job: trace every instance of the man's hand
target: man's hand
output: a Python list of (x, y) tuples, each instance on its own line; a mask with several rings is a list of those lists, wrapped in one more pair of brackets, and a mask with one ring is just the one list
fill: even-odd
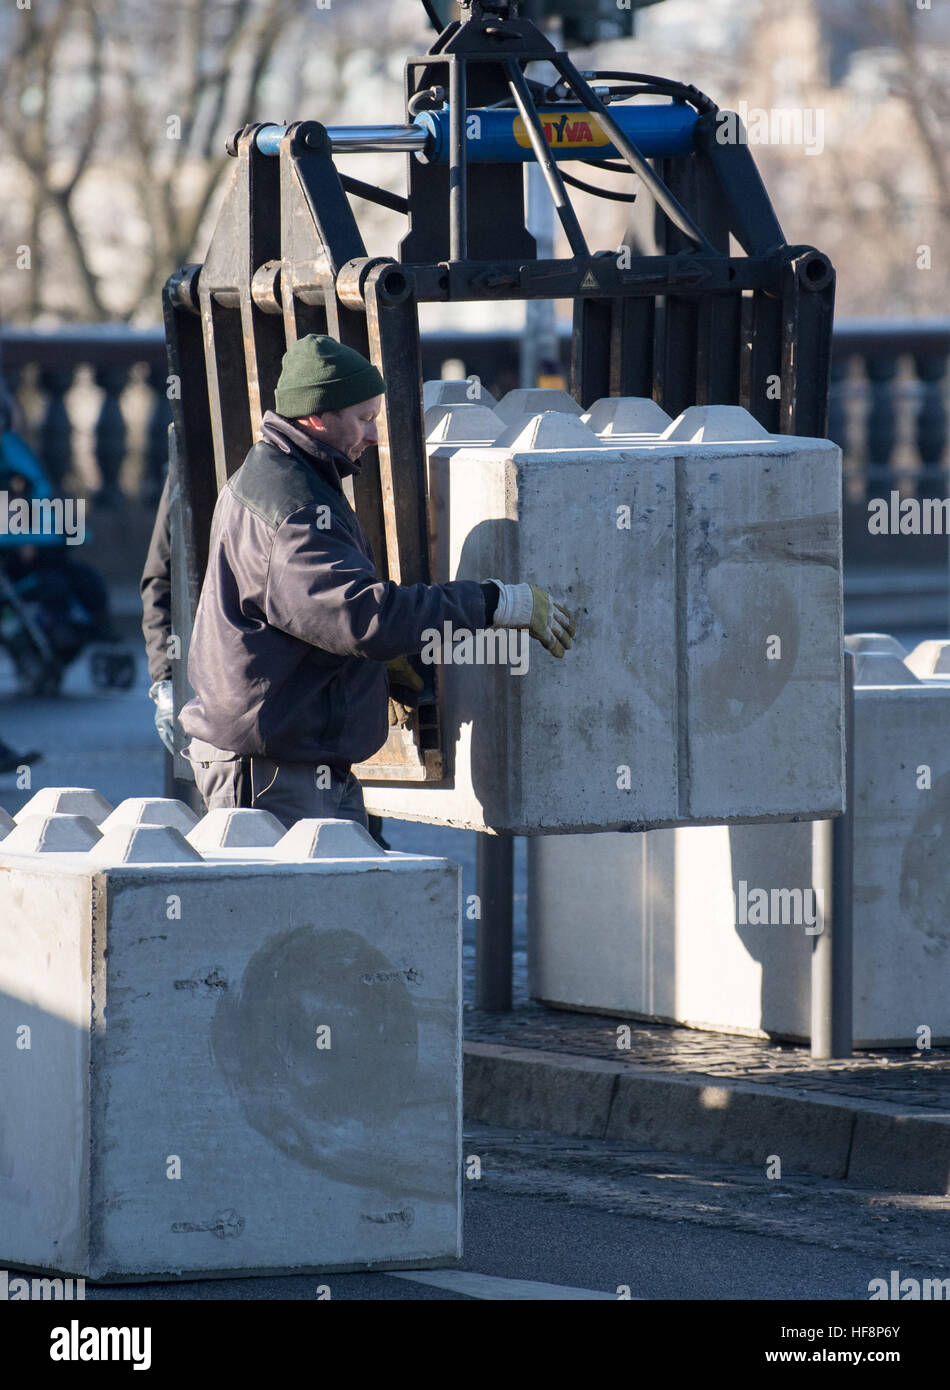
[(172, 680), (155, 681), (149, 689), (149, 696), (156, 704), (155, 725), (160, 738), (169, 753), (174, 754), (174, 709)]
[(502, 592), (491, 624), (496, 627), (527, 628), (530, 634), (557, 658), (563, 657), (565, 650), (570, 648), (577, 629), (572, 614), (546, 590), (538, 586), (530, 584), (507, 585), (498, 580), (491, 579)]
[[(424, 688), (424, 681), (412, 667), (405, 656), (392, 659), (386, 663), (390, 686), (389, 711), (389, 725), (404, 727), (409, 723), (415, 704), (405, 702)], [(399, 697), (405, 695), (405, 700)]]

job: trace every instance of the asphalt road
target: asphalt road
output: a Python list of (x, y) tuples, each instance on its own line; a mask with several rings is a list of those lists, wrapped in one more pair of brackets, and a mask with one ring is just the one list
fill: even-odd
[[(326, 1274), (89, 1288), (89, 1300), (315, 1300), (322, 1285), (331, 1300), (448, 1301), (541, 1299), (614, 1300), (867, 1300), (869, 1282), (899, 1268), (901, 1277), (939, 1278), (950, 1276), (950, 1198), (900, 1197), (841, 1188), (815, 1179), (766, 1184), (761, 1173), (667, 1155), (637, 1155), (590, 1142), (475, 1128), (466, 1136), (466, 1152), (481, 1155), (483, 1177), (466, 1185), (463, 1272), (480, 1277), (466, 1281), (450, 1270), (439, 1287), (431, 1274)], [(22, 702), (14, 694), (8, 673), (0, 667), (0, 735), (15, 747), (40, 746), (47, 756), (34, 770), (32, 787), (17, 788), (13, 775), (0, 778), (0, 806), (14, 814), (40, 785), (96, 786), (114, 804), (127, 796), (162, 795), (163, 755), (153, 728), (144, 662), (134, 691), (96, 694), (80, 661), (57, 700)], [(474, 835), (389, 821), (385, 831), (394, 848), (446, 855), (464, 864), (467, 892), (474, 892)], [(524, 845), (517, 859), (518, 922), (523, 950)]]

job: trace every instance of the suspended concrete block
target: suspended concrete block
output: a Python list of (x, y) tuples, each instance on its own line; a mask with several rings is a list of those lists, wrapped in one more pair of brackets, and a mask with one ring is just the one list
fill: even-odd
[(198, 823), (199, 818), (193, 809), (180, 800), (172, 798), (130, 798), (121, 802), (103, 821), (100, 827), (104, 834), (118, 826), (143, 824), (172, 826), (185, 835)]
[(437, 448), (464, 443), (492, 444), (506, 429), (506, 424), (495, 411), (484, 405), (463, 404), (434, 407), (426, 411), (425, 422), (428, 446)]
[(506, 447), (519, 454), (550, 450), (585, 450), (596, 448), (600, 441), (595, 433), (575, 415), (547, 411), (533, 416), (526, 420), (521, 417), (515, 418), (495, 440), (497, 447)]
[(426, 381), (423, 385), (423, 407), (426, 412), (432, 407), (460, 404), (484, 403), (493, 406), (496, 402), (496, 398), (492, 392), (482, 384), (479, 378), (474, 376), (470, 378), (457, 378)]
[[(174, 827), (141, 824), (111, 829), (92, 853), (4, 855), (0, 882), (0, 1036), (11, 1039), (2, 1063), (3, 1161), (0, 1165), (0, 1264), (117, 1281), (453, 1264), (461, 1254), (460, 868), (438, 858), (371, 853), (358, 826), (347, 825), (349, 855), (291, 858), (291, 844), (238, 857), (203, 859)], [(342, 851), (344, 832), (335, 822), (323, 822), (317, 846), (338, 833)], [(313, 848), (313, 825), (302, 824), (302, 856)], [(35, 817), (10, 833), (25, 836)]]
[(663, 431), (663, 438), (668, 441), (699, 443), (738, 441), (770, 440), (774, 437), (743, 407), (724, 405), (690, 406)]
[(371, 767), (357, 768), (370, 812), (454, 826), (528, 834), (815, 817), (836, 814), (843, 808), (842, 640), (840, 450), (828, 441), (779, 436), (750, 442), (603, 442), (576, 416), (543, 412), (491, 446), (477, 446), (430, 458), (430, 504), (434, 534), (433, 578), (529, 582), (544, 586), (578, 617), (577, 640), (561, 661), (522, 632), (429, 633), (422, 659), (439, 665), (446, 778), (439, 785), (373, 784)]
[(88, 788), (60, 788), (46, 787), (37, 791), (13, 818), (18, 822), (29, 816), (59, 813), (86, 817), (98, 826), (113, 810), (111, 803), (96, 790)]
[[(828, 824), (801, 823), (656, 829), (641, 836), (611, 834), (532, 839), (529, 843), (529, 988), (533, 997), (558, 1006), (664, 1020), (722, 1031), (807, 1041), (810, 1037), (811, 955), (815, 936), (823, 930), (827, 906), (815, 891), (812, 875), (813, 836), (828, 835)], [(950, 682), (920, 682), (909, 671), (903, 684), (879, 685), (873, 662), (896, 659), (883, 643), (863, 634), (848, 645), (886, 648), (867, 657), (872, 683), (855, 687), (854, 1032), (856, 1046), (917, 1047), (919, 1026), (929, 1027), (933, 1046), (950, 1044), (950, 884), (941, 837), (950, 819)]]
[(497, 414), (509, 424), (525, 417), (531, 417), (542, 412), (566, 413), (579, 416), (584, 413), (582, 408), (567, 391), (559, 388), (517, 388), (508, 392), (494, 408)]
[(582, 418), (589, 428), (606, 442), (622, 437), (639, 436), (659, 436), (673, 423), (670, 416), (651, 398), (631, 397), (605, 397), (598, 400)]
[(21, 812), (22, 820), (18, 817), (14, 828), (3, 838), (0, 854), (36, 854), (86, 852), (100, 840), (100, 830), (87, 816), (56, 812), (44, 814), (25, 815)]

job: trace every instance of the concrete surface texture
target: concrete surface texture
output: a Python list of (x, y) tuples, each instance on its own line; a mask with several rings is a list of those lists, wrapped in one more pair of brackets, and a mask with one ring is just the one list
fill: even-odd
[[(529, 991), (534, 998), (573, 1007), (617, 1012), (716, 1029), (807, 1040), (810, 1036), (810, 976), (812, 945), (828, 907), (813, 889), (812, 835), (826, 830), (806, 823), (662, 829), (639, 836), (613, 835), (530, 840), (528, 914)], [(870, 634), (849, 639), (861, 683), (856, 689), (854, 910), (854, 1038), (856, 1046), (934, 1046), (950, 1042), (950, 890), (941, 838), (950, 815), (950, 753), (945, 736), (950, 708), (950, 679), (921, 681), (904, 665), (895, 639)], [(917, 665), (933, 653), (917, 651)]]
[[(0, 1148), (0, 1263), (110, 1280), (176, 1277), (181, 1274), (445, 1265), (460, 1254), (460, 869), (443, 859), (382, 851), (352, 823), (300, 821), (277, 842), (260, 820), (256, 843), (244, 825), (240, 848), (227, 848), (228, 828), (214, 812), (184, 838), (177, 803), (153, 800), (156, 823), (143, 822), (133, 799), (124, 825), (102, 798), (103, 836), (87, 815), (56, 811), (23, 816), (0, 844), (0, 1033), (12, 1040), (2, 1058), (3, 1127)], [(92, 852), (49, 848), (50, 823), (95, 839)], [(97, 794), (51, 796), (48, 788), (41, 803), (94, 807)], [(5, 842), (34, 835), (32, 850)]]
[[(363, 785), (367, 808), (379, 814), (458, 827), (535, 834), (828, 816), (843, 806), (840, 483), (840, 451), (830, 442), (779, 436), (760, 439), (732, 407), (701, 407), (683, 413), (690, 436), (732, 434), (732, 441), (692, 443), (654, 437), (602, 438), (574, 412), (552, 411), (564, 392), (510, 392), (495, 410), (509, 425), (494, 445), (435, 450), (429, 460), (435, 578), (531, 582), (549, 589), (578, 618), (578, 638), (563, 660), (556, 660), (524, 632), (434, 633), (426, 659), (440, 663), (447, 776), (440, 786)], [(642, 418), (644, 402), (619, 400), (612, 418)], [(522, 405), (546, 407), (526, 418)]]

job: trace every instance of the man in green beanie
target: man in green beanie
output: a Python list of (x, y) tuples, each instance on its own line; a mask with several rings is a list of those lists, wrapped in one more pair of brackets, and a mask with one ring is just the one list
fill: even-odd
[(360, 471), (360, 454), (377, 443), (376, 423), (386, 387), (378, 370), (360, 354), (326, 336), (310, 334), (292, 344), (284, 356), (273, 410), (263, 415), (260, 438), (218, 496), (212, 523), (208, 562), (189, 650), (188, 677), (195, 694), (179, 714), (199, 790), (208, 808), (241, 806), (267, 809), (288, 828), (298, 819), (340, 817), (368, 825), (361, 788), (350, 769), (382, 748), (389, 729), (390, 685), (387, 662), (405, 687), (421, 688), (421, 682), (402, 657), (422, 651), (425, 631), (447, 623), (469, 631), (490, 626), (525, 627), (556, 656), (562, 656), (576, 630), (570, 616), (543, 588), (494, 580), (405, 585), (379, 580), (369, 541), (342, 489), (342, 478)]

